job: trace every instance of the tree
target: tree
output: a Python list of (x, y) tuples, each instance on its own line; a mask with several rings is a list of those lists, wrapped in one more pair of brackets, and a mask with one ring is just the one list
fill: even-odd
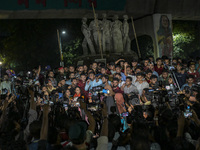
[(67, 64), (73, 64), (75, 57), (76, 57), (81, 54), (80, 50), (81, 40), (80, 38), (76, 38), (75, 40), (71, 40), (71, 41), (65, 44), (64, 43), (64, 47), (65, 47), (63, 52), (64, 62)]
[(189, 58), (187, 57), (191, 55), (190, 54), (196, 50), (200, 50), (199, 39), (199, 27), (198, 22), (190, 21), (173, 21), (173, 55), (174, 57)]

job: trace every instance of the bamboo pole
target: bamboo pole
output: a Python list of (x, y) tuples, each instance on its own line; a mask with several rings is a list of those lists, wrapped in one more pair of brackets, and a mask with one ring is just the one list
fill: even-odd
[(101, 59), (103, 59), (102, 47), (101, 42), (101, 37), (99, 29), (99, 25), (96, 18), (96, 15), (93, 3), (92, 4), (93, 12), (96, 26), (98, 33), (99, 49), (100, 49)]
[(59, 30), (57, 29), (58, 42), (60, 54), (60, 58), (61, 62), (63, 61), (62, 50), (62, 48), (61, 43)]
[(131, 17), (132, 25), (133, 29), (136, 42), (136, 44), (138, 52), (139, 58), (141, 58), (141, 55), (138, 42), (137, 37), (135, 30), (133, 19), (133, 17)]

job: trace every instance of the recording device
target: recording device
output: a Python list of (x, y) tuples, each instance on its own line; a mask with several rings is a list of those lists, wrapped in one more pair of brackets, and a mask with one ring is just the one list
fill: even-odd
[(128, 103), (134, 105), (140, 104), (140, 100), (139, 99), (138, 94), (137, 94), (133, 92), (131, 92), (128, 97)]
[(5, 88), (3, 88), (2, 91), (2, 93), (7, 94), (8, 92), (9, 91)]
[(63, 97), (63, 93), (58, 93), (59, 97), (58, 95), (58, 99), (62, 99)]
[(127, 112), (120, 114), (123, 116), (121, 117), (126, 117), (130, 114)]
[(176, 70), (174, 66), (170, 66), (168, 67), (170, 71), (172, 71)]
[(67, 104), (63, 104), (63, 106), (66, 112), (68, 109), (68, 105)]
[(87, 110), (92, 111), (97, 111), (99, 109), (99, 105), (98, 104), (96, 105), (88, 104), (87, 106)]
[(184, 113), (184, 117), (187, 118), (192, 116), (191, 107), (188, 105), (185, 110)]
[(101, 86), (96, 86), (98, 87), (93, 87), (92, 89), (92, 93), (96, 93), (96, 94), (100, 93), (101, 95), (101, 93), (105, 94), (109, 94), (110, 92), (110, 91), (105, 89)]
[(168, 90), (170, 90), (170, 86), (168, 84), (165, 88)]

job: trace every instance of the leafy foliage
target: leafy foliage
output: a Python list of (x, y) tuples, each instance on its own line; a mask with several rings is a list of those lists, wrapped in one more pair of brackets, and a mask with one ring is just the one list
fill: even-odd
[(79, 51), (81, 43), (81, 39), (79, 38), (74, 39), (76, 40), (71, 40), (71, 41), (63, 45), (66, 45), (63, 47), (65, 47), (63, 51), (63, 55), (64, 61), (66, 64), (73, 64), (75, 56), (76, 57), (79, 53), (80, 55)]
[(198, 22), (184, 21), (174, 21), (173, 24), (173, 56), (176, 57), (187, 58), (193, 52), (197, 50), (200, 50), (199, 43), (199, 33), (196, 31), (199, 31)]

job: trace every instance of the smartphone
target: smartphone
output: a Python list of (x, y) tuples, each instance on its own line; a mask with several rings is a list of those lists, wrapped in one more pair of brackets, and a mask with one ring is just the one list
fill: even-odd
[(192, 116), (191, 107), (188, 105), (185, 110), (184, 113), (184, 117), (187, 118)]
[(67, 104), (63, 104), (63, 106), (66, 112), (68, 109), (68, 105)]
[(59, 98), (60, 100), (63, 96), (63, 93), (58, 93), (59, 95), (58, 99)]
[[(43, 107), (41, 105), (40, 110), (43, 111)], [(51, 111), (51, 107), (49, 107), (49, 111)]]
[(150, 89), (147, 91), (152, 92), (154, 91), (154, 89)]
[(97, 111), (99, 108), (99, 106), (97, 105), (87, 105), (87, 109), (91, 111)]
[(126, 117), (130, 114), (127, 112), (123, 113), (122, 112), (122, 117)]
[(75, 104), (76, 107), (80, 107), (80, 103), (78, 102), (76, 103)]
[(170, 86), (166, 86), (166, 89), (169, 90), (170, 90)]

